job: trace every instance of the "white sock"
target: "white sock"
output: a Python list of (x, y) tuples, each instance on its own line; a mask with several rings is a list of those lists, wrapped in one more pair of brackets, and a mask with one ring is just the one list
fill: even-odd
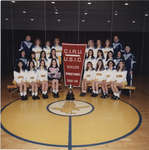
[(117, 93), (113, 93), (115, 97), (116, 95), (117, 97)]
[(26, 96), (26, 94), (28, 93), (24, 92), (24, 96)]
[(117, 96), (118, 97), (120, 97), (120, 93), (118, 91)]
[(20, 96), (23, 96), (23, 92), (20, 92)]
[(47, 91), (43, 92), (46, 94), (47, 94)]
[(86, 93), (86, 91), (84, 90), (81, 91), (84, 93)]
[(56, 93), (58, 93), (58, 90), (56, 90)]
[(35, 96), (39, 95), (38, 94), (38, 92), (35, 92)]
[(32, 92), (32, 96), (36, 95), (34, 94), (36, 93)]
[(93, 89), (93, 93), (96, 93), (95, 89), (94, 91)]

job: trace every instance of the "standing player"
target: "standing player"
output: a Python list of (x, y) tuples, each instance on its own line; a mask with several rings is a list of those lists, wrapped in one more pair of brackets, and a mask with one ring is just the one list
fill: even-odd
[(126, 45), (125, 50), (125, 52), (123, 56), (124, 56), (126, 69), (127, 71), (127, 79), (128, 85), (131, 85), (132, 77), (134, 69), (134, 66), (136, 62), (135, 59), (134, 55), (131, 53), (131, 50), (130, 46)]
[(94, 56), (97, 57), (98, 50), (102, 50), (103, 46), (102, 48), (102, 44), (101, 40), (97, 40), (96, 43), (97, 46), (95, 50), (94, 51)]
[(23, 41), (21, 41), (21, 43), (19, 51), (24, 50), (26, 54), (26, 56), (28, 59), (32, 50), (33, 44), (31, 41), (31, 36), (30, 35), (26, 35), (25, 40)]
[(45, 46), (44, 45), (43, 49), (46, 53), (47, 59), (50, 55), (51, 49), (50, 45), (51, 47), (51, 45), (50, 41), (46, 41)]
[(92, 49), (94, 53), (95, 48), (94, 45), (94, 41), (92, 40), (88, 40), (88, 42), (86, 50), (85, 49), (86, 56), (87, 58), (88, 52), (91, 48)]
[(32, 51), (34, 51), (36, 55), (36, 59), (38, 62), (40, 55), (40, 54), (42, 50), (41, 45), (40, 47), (41, 41), (40, 39), (36, 39), (35, 41), (35, 45), (32, 49)]

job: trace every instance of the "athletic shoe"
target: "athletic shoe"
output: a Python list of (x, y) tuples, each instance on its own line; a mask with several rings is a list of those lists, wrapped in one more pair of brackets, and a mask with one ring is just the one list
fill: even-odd
[(85, 96), (86, 94), (87, 93), (82, 93), (84, 92), (80, 93), (80, 96)]
[(113, 94), (111, 98), (115, 100), (116, 100), (116, 96), (114, 95)]
[(35, 95), (35, 99), (39, 99), (41, 98), (37, 95), (36, 97)]
[(33, 95), (32, 98), (34, 101), (36, 99), (35, 95)]
[(48, 99), (48, 95), (46, 93), (44, 97), (46, 98), (44, 99)]
[(101, 95), (101, 98), (105, 99), (107, 97), (105, 95)]
[(27, 100), (28, 99), (26, 94), (24, 97), (24, 100)]

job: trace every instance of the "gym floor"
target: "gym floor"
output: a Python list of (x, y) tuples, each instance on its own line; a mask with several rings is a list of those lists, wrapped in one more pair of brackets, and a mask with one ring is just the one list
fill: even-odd
[(30, 98), (26, 101), (17, 100), (18, 93), (10, 94), (7, 89), (7, 84), (10, 84), (8, 79), (2, 80), (2, 108), (4, 108), (2, 111), (2, 128), (5, 130), (1, 130), (1, 149), (40, 149), (63, 150), (126, 150), (147, 150), (149, 145), (148, 143), (149, 135), (149, 95), (148, 91), (149, 87), (149, 77), (137, 77), (135, 80), (136, 90), (131, 97), (123, 95), (122, 96), (120, 101), (111, 100), (110, 98), (103, 100), (99, 96), (95, 98), (91, 97), (89, 93), (84, 97), (79, 97), (80, 89), (74, 88), (74, 92), (76, 101), (72, 102), (68, 102), (64, 101), (68, 90), (63, 88), (60, 92), (60, 97), (55, 100), (49, 92), (49, 99), (45, 100), (41, 99), (35, 101)]

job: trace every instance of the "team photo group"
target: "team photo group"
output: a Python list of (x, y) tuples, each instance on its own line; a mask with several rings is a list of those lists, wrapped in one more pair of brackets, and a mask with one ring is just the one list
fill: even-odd
[[(87, 46), (85, 52), (85, 60), (83, 66), (83, 71), (80, 96), (85, 96), (88, 91), (88, 84), (91, 84), (91, 96), (94, 97), (98, 96), (99, 93), (101, 93), (100, 97), (105, 98), (109, 97), (109, 88), (112, 92), (112, 99), (120, 99), (120, 93), (121, 93), (120, 89), (124, 86), (132, 84), (132, 79), (133, 73), (135, 66), (135, 58), (131, 51), (131, 46), (127, 45), (122, 46), (118, 36), (115, 35), (112, 42), (108, 39), (104, 41), (100, 40), (87, 40)], [(64, 75), (63, 66), (63, 59), (61, 41), (59, 38), (55, 38), (54, 41), (46, 41), (45, 44), (41, 42), (40, 38), (37, 38), (33, 43), (30, 35), (25, 36), (25, 40), (20, 43), (20, 48), (18, 51), (18, 56), (16, 56), (16, 65), (14, 69), (14, 84), (16, 84), (19, 89), (20, 95), (22, 100), (27, 100), (27, 96), (30, 91), (31, 93), (33, 100), (40, 99), (38, 92), (40, 88), (44, 99), (48, 98), (48, 82), (52, 82), (52, 93), (54, 98), (59, 98), (59, 82), (63, 82)]]

